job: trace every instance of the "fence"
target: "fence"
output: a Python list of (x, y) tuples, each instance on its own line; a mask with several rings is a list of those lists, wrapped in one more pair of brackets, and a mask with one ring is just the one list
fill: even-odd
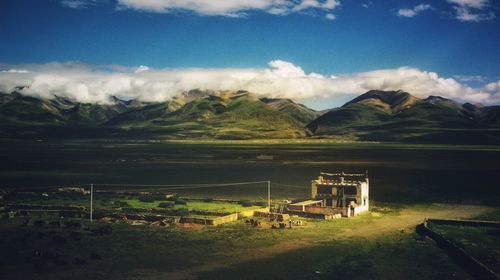
[(435, 241), (438, 246), (442, 249), (453, 259), (467, 271), (480, 279), (492, 279), (499, 280), (500, 276), (479, 261), (463, 249), (445, 237), (434, 231), (428, 227), (428, 223), (435, 223), (451, 225), (467, 225), (474, 224), (474, 226), (478, 226), (481, 224), (489, 226), (490, 222), (481, 221), (459, 220), (446, 220), (428, 219), (424, 223), (417, 226), (416, 231), (420, 234), (429, 237)]
[(500, 228), (500, 222), (491, 221), (473, 220), (450, 219), (449, 219), (428, 219), (427, 221), (428, 223), (444, 225), (459, 225), (463, 226), (482, 227), (489, 227)]

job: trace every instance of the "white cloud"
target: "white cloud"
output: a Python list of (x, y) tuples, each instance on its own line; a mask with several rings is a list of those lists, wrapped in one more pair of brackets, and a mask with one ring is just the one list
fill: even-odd
[(172, 69), (152, 69), (136, 71), (147, 67), (100, 66), (84, 64), (78, 62), (22, 65), (1, 65), (3, 69), (23, 69), (27, 72), (4, 71), (0, 72), (0, 91), (10, 92), (19, 86), (29, 86), (22, 90), (23, 94), (47, 98), (51, 98), (56, 95), (87, 103), (109, 103), (110, 96), (121, 96), (139, 99), (145, 101), (164, 101), (184, 91), (196, 88), (218, 90), (247, 90), (262, 96), (303, 100), (318, 98), (333, 98), (347, 95), (358, 95), (372, 89), (385, 90), (403, 90), (422, 98), (433, 94), (466, 102), (492, 104), (500, 102), (500, 82), (488, 84), (484, 89), (470, 87), (452, 78), (444, 78), (433, 72), (423, 71), (415, 68), (405, 67), (348, 74), (340, 74), (327, 76), (315, 73), (306, 73), (302, 68), (287, 61), (273, 60), (264, 68), (194, 68)]
[(0, 72), (3, 73), (29, 73), (29, 71), (28, 70), (20, 69), (10, 69), (6, 70), (1, 70)]
[(99, 2), (106, 1), (104, 0), (61, 0), (60, 2), (63, 6), (74, 9), (81, 9), (88, 8), (88, 7), (96, 5)]
[(325, 18), (329, 20), (335, 20), (336, 18), (337, 17), (333, 14), (329, 13), (325, 15)]
[(363, 3), (360, 5), (364, 8), (368, 8), (373, 5), (373, 2), (371, 1), (367, 1), (369, 2)]
[(263, 11), (270, 14), (279, 15), (284, 15), (306, 11), (321, 11), (330, 13), (341, 4), (339, 0), (298, 0), (294, 1), (280, 0), (187, 0), (118, 0), (118, 4), (120, 8), (125, 8), (158, 13), (172, 13), (180, 11), (188, 11), (196, 13), (200, 15), (239, 17), (247, 15), (247, 12), (257, 10)]
[(460, 20), (460, 21), (473, 22), (477, 22), (486, 20), (490, 20), (494, 18), (495, 18), (495, 14), (493, 12), (481, 13), (474, 13), (469, 10), (469, 9), (462, 7), (455, 7), (456, 13), (456, 18)]
[(447, 0), (448, 3), (454, 4), (458, 6), (470, 8), (481, 9), (485, 8), (488, 4), (488, 0)]
[(496, 82), (490, 83), (486, 85), (486, 89), (493, 92), (496, 91), (500, 91), (500, 81)]
[(474, 82), (485, 83), (487, 79), (485, 77), (478, 75), (455, 75), (454, 78), (461, 82), (467, 83), (468, 82)]
[(427, 4), (420, 4), (412, 8), (408, 8), (400, 9), (398, 10), (397, 15), (401, 17), (413, 17), (424, 11), (428, 10), (432, 8), (431, 5)]
[(135, 70), (135, 73), (146, 72), (144, 71), (148, 71), (151, 69), (147, 66), (141, 65)]
[(456, 14), (455, 16), (458, 20), (468, 22), (476, 22), (488, 20), (495, 18), (494, 12), (483, 11), (489, 7), (489, 0), (447, 0), (448, 3), (452, 4)]

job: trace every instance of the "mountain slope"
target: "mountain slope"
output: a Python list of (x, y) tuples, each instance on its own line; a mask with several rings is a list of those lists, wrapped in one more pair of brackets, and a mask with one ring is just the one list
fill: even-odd
[(305, 136), (305, 124), (316, 116), (314, 111), (292, 101), (279, 99), (263, 101), (253, 94), (245, 91), (217, 91), (195, 89), (185, 92), (165, 102), (155, 103), (144, 103), (137, 100), (122, 100), (113, 96), (108, 104), (87, 104), (75, 102), (58, 96), (48, 99), (40, 99), (22, 95), (17, 92), (10, 94), (0, 94), (0, 135), (15, 137), (21, 135), (28, 137), (57, 135), (57, 137), (86, 137), (90, 135), (136, 137), (189, 138), (195, 137), (233, 139), (264, 138), (293, 138)]
[(322, 112), (317, 112), (288, 99), (261, 98), (247, 91), (217, 91), (196, 89), (184, 92), (165, 102), (145, 103), (138, 100), (122, 100), (113, 96), (108, 104), (88, 104), (80, 103), (58, 96), (48, 99), (41, 99), (23, 95), (17, 91), (9, 94), (0, 93), (0, 137), (11, 137), (42, 138), (46, 137), (71, 138), (114, 137), (177, 139), (207, 138), (212, 139), (301, 138), (309, 136), (315, 138), (332, 138), (344, 140), (385, 141), (428, 143), (500, 144), (500, 106), (486, 106), (460, 103), (437, 96), (420, 99), (402, 91), (370, 91), (348, 102), (341, 107)]
[(305, 106), (301, 104), (296, 103), (290, 99), (265, 98), (261, 98), (261, 101), (269, 106), (274, 109), (287, 114), (291, 116), (298, 121), (305, 125), (306, 125), (321, 115), (322, 114)]
[(374, 141), (395, 141), (428, 142), (438, 143), (443, 142), (472, 143), (500, 143), (500, 122), (498, 122), (500, 110), (496, 107), (484, 107), (467, 104), (462, 105), (452, 100), (436, 96), (431, 96), (425, 99), (420, 99), (401, 91), (370, 91), (346, 103), (346, 104), (339, 108), (331, 110), (310, 123), (307, 127), (315, 137), (339, 137), (347, 139)]
[(289, 115), (271, 107), (249, 92), (241, 91), (236, 92), (225, 91), (217, 93), (209, 92), (205, 94), (198, 92), (196, 98), (185, 98), (192, 94), (185, 95), (162, 104), (155, 104), (131, 111), (112, 119), (107, 123), (126, 129), (153, 129), (157, 131), (163, 131), (163, 134), (169, 137), (206, 137), (228, 139), (269, 138), (292, 138), (304, 136), (303, 124)]

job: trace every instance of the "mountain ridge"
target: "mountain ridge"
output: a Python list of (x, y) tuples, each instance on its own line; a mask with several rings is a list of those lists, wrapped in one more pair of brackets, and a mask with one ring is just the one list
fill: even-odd
[[(10, 94), (0, 93), (0, 122), (6, 127), (28, 129), (35, 127), (37, 131), (59, 127), (58, 131), (75, 127), (102, 129), (111, 129), (125, 135), (135, 135), (136, 131), (142, 138), (144, 135), (177, 138), (202, 137), (228, 139), (271, 138), (296, 138), (305, 136), (304, 126), (316, 116), (315, 111), (290, 100), (263, 101), (254, 94), (246, 91), (217, 91), (196, 89), (184, 92), (164, 102), (150, 103), (141, 102), (137, 100), (123, 100), (116, 97), (111, 97), (110, 104), (99, 104), (79, 103), (56, 95), (51, 99), (41, 99), (23, 95), (16, 91)], [(275, 106), (276, 102), (284, 106)]]
[(208, 138), (212, 139), (313, 138), (328, 138), (358, 141), (432, 142), (487, 143), (500, 144), (500, 106), (484, 106), (480, 104), (461, 103), (435, 95), (422, 99), (400, 90), (394, 91), (371, 90), (351, 100), (340, 107), (318, 112), (290, 99), (260, 97), (248, 91), (219, 91), (194, 89), (186, 91), (163, 102), (142, 102), (136, 99), (124, 100), (111, 96), (109, 104), (98, 104), (80, 103), (55, 95), (50, 100), (23, 95), (17, 91), (8, 94), (0, 93), (0, 137), (7, 137), (116, 137), (180, 139)]
[(491, 106), (473, 105), (469, 103), (461, 104), (450, 99), (431, 95), (423, 100), (403, 91), (379, 91), (373, 90), (359, 96), (340, 107), (329, 111), (306, 126), (315, 137), (341, 136), (351, 139), (367, 141), (426, 142), (451, 142), (455, 141), (467, 143), (469, 142), (500, 143), (499, 120), (500, 106)]

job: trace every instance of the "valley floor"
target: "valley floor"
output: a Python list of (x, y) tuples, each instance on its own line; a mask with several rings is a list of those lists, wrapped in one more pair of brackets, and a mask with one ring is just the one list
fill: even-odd
[[(498, 209), (482, 206), (439, 204), (400, 205), (382, 204), (374, 207), (371, 213), (353, 218), (323, 221), (307, 220), (305, 226), (279, 230), (272, 229), (263, 221), (262, 227), (254, 228), (242, 221), (215, 227), (203, 226), (160, 228), (152, 226), (134, 226), (126, 224), (114, 224), (112, 235), (102, 236), (83, 235), (81, 241), (70, 241), (65, 244), (54, 244), (50, 238), (50, 233), (38, 228), (18, 226), (15, 220), (0, 222), (0, 229), (3, 237), (0, 243), (0, 271), (3, 279), (65, 279), (69, 277), (73, 279), (290, 279), (335, 279), (346, 277), (353, 279), (472, 279), (430, 240), (420, 238), (414, 231), (415, 226), (427, 217), (440, 218), (469, 218), (492, 213), (498, 216)], [(35, 250), (60, 254), (69, 263), (62, 265), (48, 265), (38, 272), (30, 261)], [(85, 264), (73, 264), (74, 258), (85, 259)], [(92, 254), (99, 254), (99, 259), (88, 258)]]
[[(500, 146), (419, 145), (380, 143), (337, 143), (329, 141), (307, 142), (212, 141), (204, 142), (176, 141), (170, 142), (111, 140), (87, 141), (25, 140), (0, 140), (0, 188), (36, 188), (40, 186), (75, 185), (86, 183), (171, 184), (219, 183), (272, 180), (272, 199), (308, 198), (310, 194), (310, 182), (322, 171), (370, 172), (370, 200), (374, 201), (371, 213), (350, 219), (341, 219), (325, 221), (307, 220), (305, 226), (274, 231), (264, 220), (261, 228), (254, 228), (242, 221), (217, 226), (161, 227), (118, 223), (112, 225), (113, 233), (108, 235), (83, 234), (73, 241), (68, 230), (20, 226), (21, 220), (0, 220), (0, 274), (3, 279), (287, 279), (472, 279), (431, 241), (416, 235), (414, 227), (426, 218), (469, 218), (494, 213), (491, 217), (498, 220), (500, 210), (488, 206), (499, 207), (500, 190), (495, 183), (500, 180)], [(193, 196), (258, 200), (267, 197), (266, 185), (258, 184), (242, 188), (224, 188), (179, 192), (183, 196)], [(40, 252), (58, 260), (47, 264), (39, 270)]]

